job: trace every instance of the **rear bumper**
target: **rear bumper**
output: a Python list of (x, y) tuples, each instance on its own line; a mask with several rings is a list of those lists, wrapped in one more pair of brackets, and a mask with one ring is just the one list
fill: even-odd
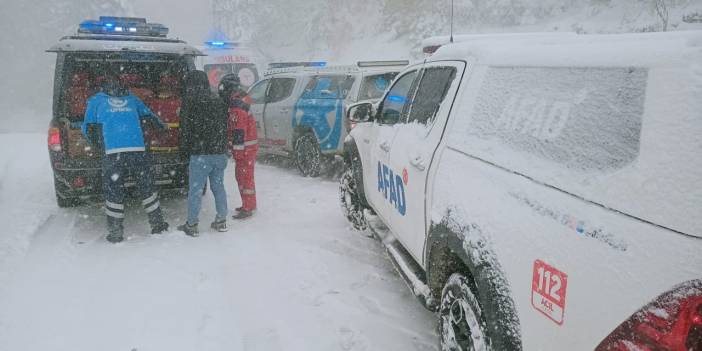
[[(100, 159), (80, 160), (56, 160), (52, 158), (52, 166), (56, 184), (57, 195), (63, 198), (81, 198), (86, 199), (103, 194), (102, 179), (102, 168)], [(163, 189), (176, 189), (183, 188), (187, 185), (188, 173), (188, 161), (186, 157), (180, 154), (153, 154), (151, 169), (155, 185)], [(130, 177), (125, 182), (125, 187), (130, 188), (136, 186), (136, 181)]]

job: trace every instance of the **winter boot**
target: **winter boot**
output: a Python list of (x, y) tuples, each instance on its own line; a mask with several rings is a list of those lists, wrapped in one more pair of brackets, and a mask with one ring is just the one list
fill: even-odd
[(161, 234), (169, 229), (169, 225), (164, 219), (157, 193), (153, 193), (152, 195), (142, 201), (144, 208), (148, 215), (149, 224), (151, 225), (151, 234)]
[(227, 226), (226, 219), (223, 219), (219, 220), (215, 220), (215, 221), (211, 223), (211, 228), (219, 232), (225, 232), (228, 230)]
[(154, 234), (161, 234), (169, 229), (169, 225), (167, 222), (163, 221), (153, 226), (152, 227), (151, 233)]
[(177, 227), (178, 230), (183, 232), (187, 235), (194, 237), (198, 237), (199, 233), (197, 224), (191, 225), (186, 221), (187, 222), (183, 224)]
[(119, 243), (123, 241), (124, 239), (123, 234), (121, 233), (114, 233), (112, 232), (107, 235), (106, 240), (111, 243)]
[(121, 218), (116, 218), (108, 216), (107, 219), (108, 229), (109, 233), (106, 238), (110, 243), (118, 243), (124, 241), (123, 232), (123, 225), (122, 227), (123, 219)]
[(242, 209), (232, 216), (232, 218), (237, 220), (241, 220), (249, 218), (254, 215), (255, 210), (246, 210)]

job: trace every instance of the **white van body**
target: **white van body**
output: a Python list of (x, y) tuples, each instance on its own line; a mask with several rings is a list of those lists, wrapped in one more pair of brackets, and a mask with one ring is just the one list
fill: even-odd
[[(676, 319), (660, 308), (672, 299), (702, 300), (702, 70), (702, 31), (639, 34), (551, 36), (541, 40), (501, 37), (496, 41), (489, 37), (443, 46), (422, 64), (408, 68), (396, 77), (395, 84), (411, 71), (427, 72), (430, 67), (453, 67), (457, 72), (429, 123), (380, 123), (376, 120), (391, 97), (394, 85), (379, 104), (375, 122), (358, 124), (347, 141), (355, 144), (363, 169), (363, 190), (367, 203), (426, 276), (430, 295), (442, 290), (431, 284), (437, 275), (432, 248), (447, 241), (451, 251), (462, 258), (467, 266), (491, 265), (500, 292), (512, 300), (515, 325), (502, 326), (519, 336), (523, 350), (638, 350), (641, 345), (612, 333), (626, 321), (647, 314)], [(394, 173), (403, 186), (394, 185), (395, 204), (384, 192)], [(453, 234), (437, 239), (432, 231), (443, 224)], [(405, 111), (415, 108), (410, 101)]]

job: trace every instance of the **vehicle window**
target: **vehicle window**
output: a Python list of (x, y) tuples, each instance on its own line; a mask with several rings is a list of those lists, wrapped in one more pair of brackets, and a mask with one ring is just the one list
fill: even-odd
[(399, 78), (390, 90), (383, 101), (380, 116), (380, 122), (386, 124), (392, 124), (397, 123), (406, 111), (407, 102), (411, 99), (410, 95), (415, 79), (417, 75), (417, 71), (412, 71)]
[(303, 93), (302, 98), (309, 99), (333, 99), (346, 98), (355, 80), (353, 76), (344, 75), (334, 76), (324, 75), (326, 76), (313, 76), (307, 84)]
[(456, 67), (433, 67), (425, 70), (412, 103), (408, 119), (408, 123), (416, 122), (422, 124), (431, 124), (456, 75)]
[(381, 98), (388, 87), (398, 72), (389, 72), (391, 73), (378, 74), (365, 76), (361, 86), (358, 101), (366, 100), (377, 100)]
[(296, 80), (295, 78), (273, 78), (270, 83), (267, 96), (268, 96), (266, 103), (272, 103), (279, 102), (289, 97), (292, 93)]
[(253, 104), (261, 104), (265, 103), (265, 99), (266, 91), (268, 86), (269, 80), (264, 80), (257, 83), (249, 90), (248, 94), (251, 99)]
[(570, 170), (612, 170), (624, 167), (638, 157), (648, 70), (639, 68), (560, 68), (510, 67), (493, 67), (488, 69), (484, 83), (479, 93), (471, 123), (465, 132), (479, 140), (489, 140), (558, 164)]
[(63, 84), (60, 93), (59, 114), (63, 117), (75, 122), (83, 120), (87, 99), (100, 90), (105, 78), (105, 72), (118, 72), (118, 79), (136, 96), (148, 104), (149, 99), (159, 95), (179, 95), (182, 84), (181, 78), (187, 72), (189, 64), (182, 56), (159, 54), (131, 53), (83, 53), (66, 55), (62, 77)]

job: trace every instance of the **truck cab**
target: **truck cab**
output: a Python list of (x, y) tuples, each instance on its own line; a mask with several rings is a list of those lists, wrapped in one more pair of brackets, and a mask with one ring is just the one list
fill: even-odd
[[(153, 158), (153, 172), (156, 184), (163, 188), (183, 188), (187, 183), (188, 158), (178, 150), (179, 117), (184, 75), (195, 68), (195, 57), (202, 55), (200, 51), (180, 40), (167, 38), (168, 29), (161, 24), (149, 23), (144, 18), (100, 17), (100, 20), (89, 20), (81, 23), (76, 34), (62, 38), (47, 51), (57, 54), (54, 79), (52, 115), (48, 133), (48, 148), (54, 180), (57, 203), (61, 207), (73, 206), (102, 194), (101, 161), (102, 151), (85, 139), (80, 129), (84, 117), (87, 99), (99, 91), (106, 71), (119, 72), (118, 77), (131, 93), (143, 101), (168, 127), (166, 131), (158, 131), (143, 125), (147, 149)], [(124, 183), (129, 186), (135, 183), (128, 180)]]

